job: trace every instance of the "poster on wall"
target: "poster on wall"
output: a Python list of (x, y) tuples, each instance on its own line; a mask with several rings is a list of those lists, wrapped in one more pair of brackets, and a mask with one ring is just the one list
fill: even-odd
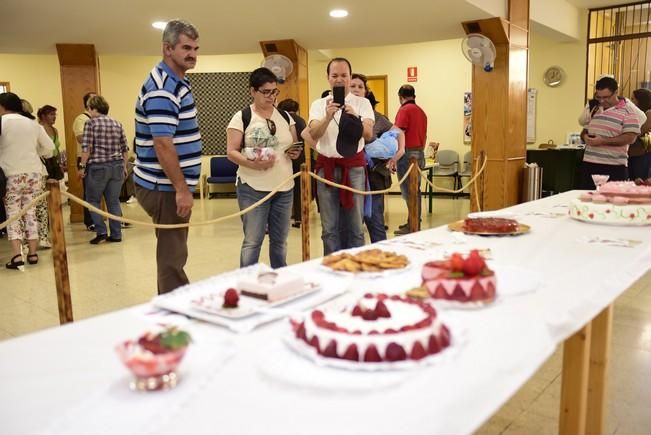
[(463, 108), (464, 118), (463, 126), (464, 132), (464, 144), (471, 144), (472, 124), (472, 92), (464, 92), (464, 110)]
[(536, 112), (537, 90), (533, 88), (529, 88), (527, 96), (527, 143), (535, 143), (536, 139)]

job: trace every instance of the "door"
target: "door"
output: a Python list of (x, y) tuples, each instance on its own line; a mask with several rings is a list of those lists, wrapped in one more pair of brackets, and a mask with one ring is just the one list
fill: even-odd
[(367, 76), (367, 86), (370, 92), (372, 91), (377, 101), (379, 102), (375, 108), (376, 111), (388, 117), (387, 84), (387, 75), (383, 75), (379, 76)]

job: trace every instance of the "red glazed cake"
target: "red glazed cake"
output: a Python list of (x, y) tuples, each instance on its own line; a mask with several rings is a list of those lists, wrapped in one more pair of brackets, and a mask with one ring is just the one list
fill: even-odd
[(513, 233), (518, 230), (518, 222), (512, 219), (502, 218), (493, 218), (490, 217), (486, 218), (465, 218), (463, 227), (464, 231), (476, 233), (483, 233), (506, 234)]
[(446, 260), (428, 262), (424, 265), (422, 271), (422, 286), (427, 289), (430, 296), (435, 299), (455, 301), (464, 303), (469, 302), (490, 302), (495, 299), (496, 289), (496, 280), (494, 271), (488, 268), (484, 259), (478, 251), (474, 250), (465, 258), (460, 254), (456, 253)]
[(336, 358), (365, 363), (386, 362), (393, 362), (405, 360), (418, 360), (439, 352), (450, 345), (450, 336), (448, 328), (438, 319), (435, 309), (424, 302), (402, 296), (368, 293), (353, 306), (340, 311), (327, 311), (315, 310), (294, 328), (296, 337), (315, 349), (323, 357)]

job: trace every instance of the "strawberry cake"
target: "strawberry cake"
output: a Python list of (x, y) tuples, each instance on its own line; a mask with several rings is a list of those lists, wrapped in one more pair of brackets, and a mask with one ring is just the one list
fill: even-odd
[(468, 218), (463, 221), (463, 231), (470, 233), (485, 234), (511, 234), (517, 232), (518, 228), (518, 222), (513, 219), (494, 217), (482, 217), (478, 218)]
[(453, 301), (463, 303), (488, 303), (494, 300), (496, 293), (496, 279), (494, 271), (488, 268), (483, 257), (474, 249), (465, 259), (460, 253), (453, 253), (448, 260), (432, 261), (424, 264), (422, 271), (422, 285), (433, 299)]
[(338, 311), (332, 310), (314, 310), (301, 322), (294, 326), (296, 338), (302, 340), (317, 351), (322, 357), (343, 359), (361, 363), (396, 362), (406, 360), (419, 360), (439, 352), (450, 345), (450, 336), (448, 328), (438, 319), (435, 309), (426, 303), (403, 296), (368, 293), (354, 305)]
[(604, 224), (634, 226), (651, 224), (651, 186), (643, 185), (637, 185), (633, 182), (608, 182), (601, 186), (598, 191), (591, 191), (583, 193), (570, 203), (569, 213), (572, 218), (583, 221)]

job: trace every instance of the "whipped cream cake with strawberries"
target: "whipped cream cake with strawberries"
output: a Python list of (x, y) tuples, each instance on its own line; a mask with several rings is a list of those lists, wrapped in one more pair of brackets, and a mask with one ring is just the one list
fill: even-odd
[(432, 261), (424, 264), (421, 275), (422, 279), (422, 285), (433, 299), (454, 301), (463, 303), (470, 302), (480, 302), (485, 303), (494, 301), (496, 293), (496, 279), (494, 271), (488, 268), (484, 259), (477, 250), (472, 250), (465, 259), (460, 253), (453, 253), (447, 260)]
[(632, 226), (643, 225), (651, 225), (651, 186), (645, 185), (637, 185), (633, 182), (608, 182), (599, 187), (598, 191), (584, 192), (570, 203), (569, 213), (572, 218), (583, 221), (604, 224)]
[(450, 334), (448, 328), (439, 320), (435, 309), (425, 302), (397, 295), (375, 294), (368, 293), (355, 304), (340, 310), (314, 310), (301, 322), (295, 325), (296, 338), (303, 341), (316, 350), (321, 357), (342, 359), (363, 363), (394, 362), (408, 360), (419, 360), (439, 352), (450, 345)]

